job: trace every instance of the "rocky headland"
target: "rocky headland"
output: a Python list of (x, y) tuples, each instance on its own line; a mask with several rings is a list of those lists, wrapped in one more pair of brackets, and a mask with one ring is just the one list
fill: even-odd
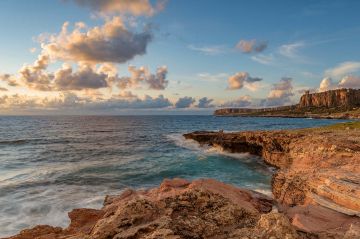
[(295, 105), (267, 108), (259, 108), (255, 109), (249, 108), (229, 108), (219, 109), (214, 112), (214, 115), (219, 116), (240, 116), (263, 117), (278, 117), (301, 118), (307, 117), (308, 118), (352, 119), (360, 119), (360, 89), (339, 89), (316, 93), (312, 93), (306, 92), (300, 99), (299, 103)]
[(185, 138), (194, 140), (203, 145), (218, 147), (226, 151), (236, 153), (249, 153), (261, 156), (265, 162), (277, 168), (277, 172), (273, 175), (272, 184), (272, 192), (280, 211), (286, 215), (297, 230), (309, 233), (321, 238), (343, 238), (347, 230), (357, 228), (357, 237), (360, 239), (360, 122), (354, 122), (334, 125), (320, 128), (311, 129), (267, 131), (254, 131), (233, 133), (213, 132), (197, 132), (185, 134)]
[(360, 122), (342, 124), (314, 129), (239, 132), (235, 133), (213, 132), (196, 132), (185, 134), (185, 138), (194, 140), (203, 145), (218, 147), (230, 152), (246, 152), (261, 156), (268, 164), (277, 167), (277, 172), (273, 175), (272, 186), (273, 198), (248, 190), (242, 189), (210, 179), (201, 179), (190, 182), (183, 179), (164, 180), (158, 188), (137, 191), (129, 189), (118, 195), (106, 196), (102, 209), (76, 209), (69, 212), (70, 224), (67, 228), (63, 228), (41, 225), (23, 231), (9, 239), (94, 239), (167, 238), (171, 239), (194, 238), (224, 239), (231, 238), (259, 238), (286, 239), (299, 238), (360, 238)]

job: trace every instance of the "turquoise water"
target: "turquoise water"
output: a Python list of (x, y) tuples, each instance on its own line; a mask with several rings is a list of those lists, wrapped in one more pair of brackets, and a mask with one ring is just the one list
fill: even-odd
[(270, 181), (272, 170), (262, 162), (260, 158), (246, 154), (226, 154), (210, 148), (201, 148), (195, 142), (183, 140), (182, 134), (196, 130), (216, 130), (235, 131), (265, 129), (279, 129), (313, 127), (338, 122), (333, 120), (223, 117), (205, 116), (71, 116), (62, 117), (41, 116), (37, 117), (0, 117), (0, 236), (12, 235), (22, 229), (39, 224), (49, 224), (57, 226), (67, 226), (67, 212), (74, 208), (83, 207), (101, 208), (105, 194), (115, 194), (127, 187), (138, 188), (147, 188), (156, 186), (165, 178), (183, 177), (187, 179), (206, 178), (210, 177), (228, 183), (267, 193), (270, 191)]

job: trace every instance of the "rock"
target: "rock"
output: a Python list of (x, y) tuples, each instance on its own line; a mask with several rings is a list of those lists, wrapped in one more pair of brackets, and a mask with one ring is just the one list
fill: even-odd
[(140, 191), (128, 190), (117, 196), (107, 196), (103, 208), (99, 210), (89, 209), (76, 209), (69, 213), (71, 221), (69, 227), (64, 229), (47, 226), (39, 226), (22, 232), (10, 239), (83, 239), (158, 238), (171, 238), (175, 239), (188, 238), (228, 238), (232, 235), (240, 235), (240, 230), (243, 235), (249, 235), (256, 229), (260, 233), (269, 233), (286, 236), (289, 231), (288, 224), (277, 223), (276, 232), (272, 229), (266, 229), (267, 225), (273, 227), (274, 223), (265, 224), (263, 215), (268, 215), (273, 206), (273, 200), (264, 195), (232, 186), (210, 179), (203, 179), (190, 182), (182, 179), (165, 180), (158, 188)]
[(221, 116), (240, 116), (263, 117), (279, 117), (302, 118), (304, 117), (317, 118), (360, 119), (360, 89), (337, 89), (324, 92), (316, 93), (312, 93), (306, 92), (300, 99), (299, 104), (286, 106), (255, 109), (247, 108), (229, 108), (219, 109), (214, 112), (214, 115)]
[(323, 92), (310, 94), (307, 92), (300, 98), (299, 107), (325, 107), (329, 108), (334, 107), (339, 107), (352, 108), (360, 105), (360, 90), (354, 89), (337, 89)]
[[(309, 225), (303, 223), (307, 217), (302, 213), (290, 217), (295, 226), (305, 232), (321, 234), (328, 232), (324, 227), (318, 226), (321, 220), (330, 220), (334, 228), (341, 227), (342, 236), (351, 224), (347, 223), (345, 228), (344, 221), (355, 224), (360, 222), (360, 135), (355, 122), (348, 131), (344, 127), (292, 130), (222, 133), (220, 137), (218, 132), (195, 132), (183, 135), (185, 138), (194, 140), (203, 145), (215, 146), (229, 152), (248, 152), (263, 157), (264, 161), (278, 169), (272, 179), (272, 192), (278, 203), (288, 207), (307, 206), (316, 206), (321, 209), (312, 210), (320, 214), (323, 219), (316, 221), (316, 217), (312, 214), (310, 221), (316, 222)], [(310, 226), (319, 227), (319, 232)], [(326, 211), (335, 213), (321, 214)], [(332, 221), (331, 217), (340, 219)]]

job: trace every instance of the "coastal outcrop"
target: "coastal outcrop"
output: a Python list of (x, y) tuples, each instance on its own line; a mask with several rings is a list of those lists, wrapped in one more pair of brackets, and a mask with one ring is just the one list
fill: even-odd
[(159, 188), (141, 191), (127, 190), (120, 195), (106, 197), (103, 208), (98, 210), (90, 209), (76, 209), (69, 213), (71, 223), (68, 228), (64, 229), (58, 227), (44, 226), (38, 226), (32, 229), (24, 230), (17, 235), (9, 238), (14, 239), (108, 239), (142, 238), (147, 239), (167, 238), (171, 239), (192, 238), (275, 238), (286, 238), (291, 239), (300, 238), (300, 234), (294, 228), (286, 216), (273, 210), (274, 203), (272, 199), (255, 192), (241, 189), (210, 179), (203, 179), (190, 182), (182, 179), (164, 180)]
[(300, 118), (304, 117), (319, 118), (356, 119), (360, 119), (360, 89), (338, 89), (317, 93), (310, 93), (307, 91), (300, 99), (299, 103), (295, 105), (277, 107), (261, 108), (227, 108), (219, 109), (214, 112), (214, 115), (219, 116), (242, 116), (265, 117), (279, 117)]
[(339, 89), (335, 90), (331, 90), (323, 92), (315, 93), (310, 94), (308, 90), (301, 98), (298, 106), (299, 108), (316, 107), (325, 107), (329, 108), (338, 107), (342, 107), (351, 109), (351, 108), (360, 106), (360, 89)]
[(308, 232), (319, 234), (323, 233), (318, 225), (327, 225), (326, 231), (337, 233), (348, 230), (352, 224), (360, 227), (360, 122), (355, 123), (348, 123), (314, 129), (245, 132), (232, 133), (214, 132), (196, 132), (183, 135), (188, 139), (192, 139), (203, 145), (219, 147), (226, 151), (242, 153), (247, 152), (260, 156), (269, 164), (278, 168), (272, 179), (272, 192), (281, 209), (298, 229)]

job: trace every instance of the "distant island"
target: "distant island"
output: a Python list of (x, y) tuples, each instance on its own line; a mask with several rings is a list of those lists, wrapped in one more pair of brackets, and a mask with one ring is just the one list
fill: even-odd
[(319, 118), (342, 119), (360, 119), (360, 89), (339, 89), (316, 93), (311, 93), (307, 90), (301, 98), (299, 104), (286, 106), (267, 108), (229, 108), (219, 109), (214, 112), (214, 115), (219, 116), (241, 116), (264, 117), (278, 117), (301, 118)]

